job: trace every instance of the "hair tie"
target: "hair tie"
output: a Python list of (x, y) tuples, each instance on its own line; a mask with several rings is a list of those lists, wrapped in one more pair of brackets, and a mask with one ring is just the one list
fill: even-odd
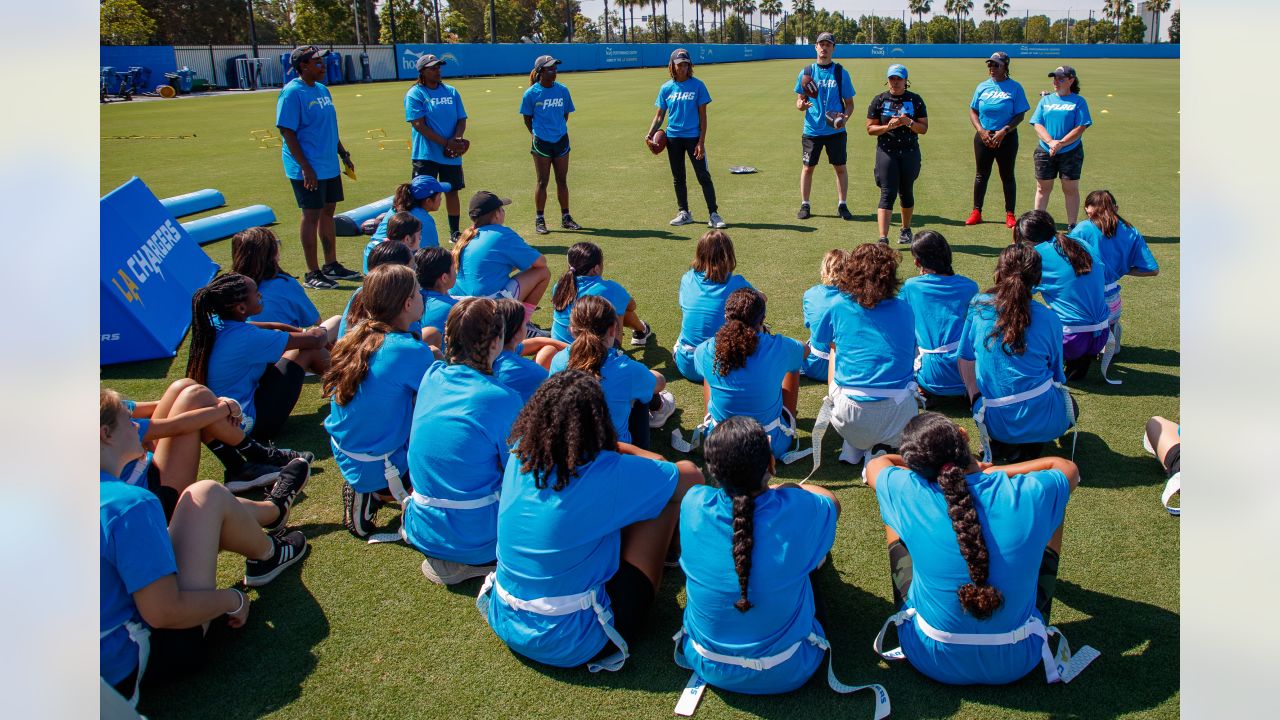
[(954, 469), (957, 467), (954, 463), (946, 463), (939, 469), (939, 474), (942, 475), (948, 474), (949, 470)]

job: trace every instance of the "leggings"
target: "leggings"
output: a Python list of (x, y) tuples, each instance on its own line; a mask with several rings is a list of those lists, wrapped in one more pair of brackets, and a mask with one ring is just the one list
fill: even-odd
[(993, 162), (998, 166), (1005, 200), (1005, 209), (1008, 214), (1014, 212), (1016, 197), (1016, 179), (1014, 174), (1015, 162), (1019, 144), (1017, 131), (1013, 130), (1005, 138), (999, 147), (994, 149), (987, 147), (976, 132), (974, 138), (974, 147), (977, 169), (973, 191), (973, 208), (982, 209), (992, 168)]
[(920, 172), (921, 164), (921, 155), (918, 149), (890, 152), (877, 148), (875, 164), (875, 180), (881, 192), (878, 208), (892, 210), (896, 198), (900, 197), (901, 208), (914, 208), (913, 184)]
[(687, 154), (703, 193), (709, 212), (716, 212), (718, 207), (712, 179), (707, 167), (705, 151), (703, 159), (694, 159), (694, 149), (697, 144), (697, 138), (668, 138), (667, 153), (673, 179), (674, 188), (679, 209), (688, 211), (686, 172), (684, 157)]
[[(888, 546), (895, 609), (903, 608), (913, 577), (913, 569), (911, 556), (905, 544), (899, 539)], [(1035, 605), (1046, 625), (1050, 623), (1050, 613), (1059, 567), (1059, 553), (1047, 547), (1043, 550), (1042, 559), (1038, 573)]]

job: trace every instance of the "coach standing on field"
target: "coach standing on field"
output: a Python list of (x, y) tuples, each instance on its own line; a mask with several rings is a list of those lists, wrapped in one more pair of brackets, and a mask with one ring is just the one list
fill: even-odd
[(456, 242), (460, 234), (460, 212), (459, 191), (465, 187), (461, 156), (468, 148), (470, 142), (463, 139), (467, 116), (460, 96), (454, 87), (441, 82), (441, 69), (447, 63), (431, 53), (417, 59), (418, 80), (405, 95), (405, 118), (413, 127), (412, 152), (412, 176), (429, 175), (452, 187), (444, 194), (452, 242)]
[[(334, 216), (337, 202), (344, 200), (339, 163), (339, 156), (348, 169), (355, 171), (350, 155), (339, 140), (336, 113), (330, 92), (319, 80), (326, 76), (325, 57), (329, 52), (310, 44), (293, 50), (289, 59), (298, 76), (283, 88), (277, 101), (276, 124), (283, 140), (282, 157), (285, 173), (290, 180), (302, 215), (300, 232), (307, 268), (305, 286), (318, 289), (336, 289), (338, 280), (359, 280), (361, 275), (344, 267), (337, 261)], [(317, 234), (323, 246), (325, 264), (320, 268), (317, 256)]]
[(840, 64), (833, 62), (834, 38), (830, 32), (822, 32), (817, 37), (815, 48), (817, 62), (803, 69), (796, 83), (796, 108), (806, 114), (802, 138), (801, 206), (797, 214), (798, 219), (810, 218), (809, 199), (814, 169), (818, 163), (824, 147), (836, 177), (838, 193), (837, 213), (844, 220), (854, 220), (846, 205), (848, 181), (846, 168), (847, 156), (847, 134), (845, 124), (852, 110), (855, 91), (850, 77)]

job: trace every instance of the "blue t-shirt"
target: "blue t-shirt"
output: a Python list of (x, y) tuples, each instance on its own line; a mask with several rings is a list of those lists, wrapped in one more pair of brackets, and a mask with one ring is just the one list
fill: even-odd
[[(1064, 97), (1054, 93), (1041, 98), (1029, 122), (1033, 125), (1043, 125), (1052, 138), (1061, 139), (1074, 129), (1081, 126), (1087, 127), (1093, 125), (1087, 104), (1084, 98), (1076, 94), (1072, 93)], [(1081, 146), (1082, 140), (1058, 148), (1058, 154), (1070, 151)], [(1040, 150), (1049, 151), (1049, 146), (1041, 139), (1038, 143)]]
[[(898, 297), (911, 305), (915, 319), (914, 331), (917, 346), (923, 350), (937, 349), (959, 341), (970, 302), (979, 290), (977, 283), (962, 275), (927, 274), (910, 278), (904, 282)], [(916, 375), (917, 382), (927, 393), (946, 396), (965, 396), (965, 387), (957, 366), (957, 348), (947, 352), (922, 354), (920, 358), (921, 366)]]
[[(997, 317), (993, 296), (981, 293), (972, 301), (961, 334), (957, 358), (974, 362), (977, 386), (984, 398), (1000, 398), (1032, 390), (1050, 380), (1065, 384), (1061, 321), (1053, 311), (1038, 302), (1030, 302), (1030, 322), (1024, 334), (1026, 349), (1020, 356), (1006, 352), (1000, 339), (991, 337)], [(1036, 397), (1016, 404), (985, 409), (985, 423), (993, 438), (1010, 443), (1044, 442), (1058, 437), (1070, 427), (1062, 394), (1052, 389)]]
[[(806, 290), (802, 298), (802, 311), (805, 327), (810, 330), (809, 342), (811, 350), (815, 348), (812, 331), (820, 318), (840, 294), (838, 288), (829, 285), (817, 284)], [(802, 371), (808, 377), (826, 384), (829, 374), (829, 361), (810, 352), (804, 360)], [(828, 347), (815, 347), (819, 352), (828, 353)]]
[[(948, 512), (948, 505), (939, 486), (904, 468), (888, 467), (877, 476), (876, 495), (884, 524), (896, 531), (911, 552), (913, 576), (904, 606), (914, 608), (932, 627), (950, 633), (987, 634), (1013, 631), (1034, 615), (1043, 620), (1035, 606), (1039, 569), (1046, 545), (1063, 521), (1070, 490), (1068, 478), (1056, 469), (1011, 476), (1002, 472), (969, 474), (966, 478), (989, 553), (989, 583), (1001, 591), (1005, 602), (986, 620), (979, 620), (962, 610), (955, 591), (971, 581)], [(912, 623), (900, 627), (899, 640), (910, 663), (931, 679), (950, 684), (1006, 684), (1022, 677), (1041, 663), (1041, 640), (1034, 635), (1016, 644), (981, 646), (941, 643), (927, 637)]]
[(110, 684), (116, 684), (129, 675), (138, 665), (138, 648), (121, 625), (127, 621), (143, 622), (132, 597), (133, 593), (168, 575), (177, 574), (176, 562), (163, 510), (157, 497), (145, 488), (130, 485), (104, 471), (100, 471), (100, 631), (115, 630), (100, 640), (100, 675)]
[[(574, 278), (577, 291), (577, 298), (590, 295), (599, 296), (609, 301), (619, 317), (624, 315), (631, 301), (631, 295), (623, 286), (614, 281), (595, 276), (582, 275)], [(562, 310), (553, 309), (553, 325), (551, 330), (552, 338), (565, 342), (573, 342), (573, 335), (570, 330), (570, 321), (572, 310), (576, 303), (576, 298)], [(555, 287), (551, 293), (554, 298)]]
[(447, 318), (453, 306), (457, 304), (460, 299), (451, 295), (439, 293), (433, 290), (421, 290), (424, 303), (424, 311), (421, 323), (422, 328), (435, 327), (443, 335)]
[(739, 289), (753, 287), (746, 279), (739, 275), (730, 275), (724, 283), (713, 283), (708, 281), (703, 273), (690, 269), (682, 276), (679, 291), (679, 303), (682, 315), (681, 329), (678, 342), (690, 346), (696, 346), (716, 333), (725, 322), (724, 313), (725, 304), (730, 294)]
[[(840, 295), (820, 319), (813, 331), (813, 341), (818, 347), (833, 343), (833, 350), (837, 353), (834, 380), (840, 386), (854, 388), (899, 389), (908, 387), (914, 380), (913, 364), (915, 352), (914, 315), (910, 305), (897, 298), (886, 298), (871, 309), (866, 309), (846, 295)], [(873, 395), (855, 394), (854, 399), (880, 399)]]
[(1118, 222), (1114, 237), (1107, 238), (1093, 221), (1084, 221), (1077, 224), (1069, 234), (1073, 238), (1097, 251), (1104, 263), (1106, 284), (1114, 283), (1134, 269), (1146, 272), (1158, 271), (1159, 267), (1142, 234), (1126, 222)]
[[(507, 438), (523, 403), (518, 394), (491, 377), (463, 364), (451, 365), (439, 360), (429, 367), (419, 387), (409, 438), (409, 464), (413, 489), (425, 497), (458, 501), (478, 500), (499, 490), (508, 453)], [(446, 509), (409, 502), (404, 511), (403, 527), (410, 543), (432, 558), (481, 566), (494, 560), (498, 503), (471, 509)]]
[[(816, 63), (809, 66), (814, 81), (818, 88), (818, 97), (810, 99), (811, 105), (805, 112), (803, 134), (807, 136), (822, 136), (845, 132), (845, 128), (836, 129), (826, 122), (825, 113), (829, 111), (843, 112), (843, 99), (854, 97), (856, 93), (848, 70), (841, 67), (840, 87), (837, 88), (836, 70), (837, 64), (833, 62), (825, 67)], [(798, 94), (802, 94), (805, 71), (801, 70), (797, 78), (794, 91)]]
[[(431, 214), (420, 206), (416, 206), (407, 211), (420, 221), (422, 225), (421, 235), (419, 247), (439, 247), (438, 233), (434, 219)], [(376, 246), (387, 238), (387, 230), (390, 218), (398, 212), (393, 208), (384, 213), (374, 233), (364, 249), (363, 258), (363, 271), (366, 275), (369, 271), (368, 265), (369, 255)]]
[[(319, 180), (335, 178), (341, 171), (337, 153), (339, 141), (336, 111), (330, 93), (324, 84), (318, 82), (309, 86), (300, 79), (296, 78), (285, 85), (278, 97), (276, 112), (276, 127), (292, 130), (296, 135), (304, 157), (308, 161)], [(282, 143), (282, 159), (286, 176), (297, 181), (303, 179), (301, 165), (293, 156), (287, 143)]]
[(256, 418), (254, 395), (261, 377), (265, 371), (265, 365), (277, 362), (285, 351), (289, 338), (288, 333), (260, 328), (240, 321), (222, 320), (221, 327), (217, 329), (214, 345), (208, 361), (206, 385), (217, 397), (229, 397), (239, 402), (245, 418)]
[(1004, 128), (1015, 115), (1028, 111), (1030, 106), (1021, 83), (1009, 78), (999, 82), (989, 78), (976, 86), (969, 108), (978, 112), (980, 126), (986, 130), (993, 131)]
[[(359, 286), (352, 294), (342, 312), (339, 324), (337, 337), (340, 339), (346, 334), (348, 327), (348, 317), (350, 313), (352, 304), (363, 288)], [(420, 338), (422, 330), (425, 326), (421, 320), (412, 323), (406, 331), (416, 337)], [(440, 326), (441, 331), (443, 332), (443, 326)]]
[(401, 451), (407, 448), (416, 393), (427, 368), (434, 362), (434, 356), (428, 346), (409, 334), (392, 332), (385, 335), (382, 344), (369, 359), (367, 373), (352, 399), (343, 406), (331, 399), (330, 411), (323, 424), (332, 439), (345, 452), (334, 452), (335, 460), (344, 478), (359, 492), (371, 492), (385, 489), (384, 463), (361, 462), (348, 456), (347, 452), (373, 456), (394, 453), (399, 456), (391, 458), (402, 473), (408, 469)]
[(704, 82), (694, 77), (690, 77), (683, 82), (677, 82), (673, 79), (663, 84), (658, 93), (655, 102), (655, 107), (663, 109), (667, 116), (666, 136), (670, 138), (698, 138), (701, 131), (698, 108), (712, 101)]
[[(657, 378), (646, 366), (629, 358), (617, 348), (611, 348), (600, 370), (600, 383), (619, 442), (631, 443), (628, 421), (633, 401), (648, 403), (652, 398), (656, 388)], [(550, 362), (550, 370), (552, 374), (563, 371), (568, 367), (569, 357), (572, 345), (557, 352)]]
[(296, 278), (281, 273), (273, 278), (262, 281), (257, 286), (263, 297), (263, 312), (246, 319), (256, 322), (277, 322), (305, 329), (320, 322), (320, 313)]
[[(559, 491), (551, 489), (558, 483), (554, 473), (539, 490), (531, 473), (520, 472), (520, 459), (514, 454), (507, 460), (497, 521), (497, 584), (510, 595), (525, 600), (571, 595), (595, 589), (597, 600), (606, 610), (612, 607), (603, 585), (619, 570), (622, 528), (658, 516), (676, 491), (679, 472), (674, 464), (603, 450)], [(513, 609), (494, 594), (490, 596), (488, 620), (496, 635), (514, 651), (539, 662), (558, 667), (573, 667), (586, 663), (605, 647), (607, 638), (592, 608), (558, 616), (547, 616)]]
[[(149, 489), (148, 469), (155, 455), (149, 451), (142, 457), (128, 462), (122, 469), (118, 479), (128, 484)], [(131, 421), (136, 423), (139, 440), (145, 448), (146, 441), (145, 437), (150, 425), (150, 418), (135, 418)], [(130, 406), (130, 413), (134, 408)]]
[(816, 617), (809, 574), (820, 566), (834, 542), (838, 513), (832, 500), (797, 488), (768, 489), (755, 498), (753, 546), (747, 596), (753, 607), (743, 614), (734, 607), (741, 595), (733, 557), (733, 501), (725, 491), (705, 485), (692, 487), (682, 500), (680, 514), (681, 566), (686, 577), (687, 601), (682, 622), (690, 638), (711, 652), (755, 659), (781, 653), (800, 640), (800, 648), (791, 659), (769, 670), (759, 671), (705, 659), (683, 641), (680, 650), (697, 674), (715, 687), (752, 694), (787, 692), (804, 684), (821, 662), (825, 652), (804, 640), (811, 633), (826, 636)]
[(521, 115), (532, 117), (533, 135), (539, 139), (549, 142), (557, 141), (567, 134), (567, 115), (575, 110), (569, 91), (565, 86), (556, 81), (550, 88), (546, 88), (540, 82), (536, 82), (523, 93), (519, 111)]
[(523, 271), (532, 266), (543, 253), (531, 246), (513, 230), (503, 225), (491, 224), (483, 226), (466, 246), (459, 260), (456, 281), (450, 293), (456, 297), (477, 296), (491, 296), (503, 290), (509, 279), (513, 268)]
[[(454, 138), (458, 121), (467, 118), (461, 97), (453, 86), (442, 83), (434, 90), (429, 89), (416, 81), (405, 94), (405, 121), (409, 123), (424, 117), (429, 128), (446, 140)], [(412, 143), (411, 160), (425, 160), (448, 165), (462, 165), (461, 157), (445, 157), (443, 146), (431, 141), (411, 127)]]
[(1081, 244), (1088, 252), (1092, 260), (1092, 270), (1078, 277), (1067, 259), (1058, 249), (1056, 241), (1047, 241), (1037, 245), (1036, 249), (1042, 260), (1042, 282), (1034, 288), (1057, 314), (1063, 325), (1071, 326), (1090, 325), (1104, 322), (1108, 319), (1109, 313), (1105, 297), (1105, 266), (1099, 253), (1093, 246)]
[(716, 371), (715, 362), (716, 338), (712, 337), (698, 346), (694, 354), (695, 366), (710, 388), (708, 411), (716, 423), (738, 415), (752, 417), (762, 425), (767, 425), (781, 417), (783, 407), (781, 384), (787, 374), (799, 370), (805, 353), (804, 344), (789, 337), (760, 333), (755, 351), (747, 359), (745, 367), (735, 369), (727, 375), (721, 375)]
[(527, 359), (512, 351), (504, 350), (495, 360), (493, 364), (494, 375), (500, 383), (519, 394), (523, 403), (527, 403), (537, 389), (548, 377), (549, 373), (534, 361)]

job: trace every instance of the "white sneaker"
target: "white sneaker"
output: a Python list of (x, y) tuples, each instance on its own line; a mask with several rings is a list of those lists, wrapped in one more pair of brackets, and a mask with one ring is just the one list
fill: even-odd
[(843, 444), (838, 460), (840, 462), (855, 466), (863, 462), (865, 458), (865, 451), (861, 449), (852, 447), (847, 442)]
[(717, 212), (712, 212), (709, 217), (708, 226), (717, 229), (722, 229), (727, 227), (727, 224)]
[(672, 226), (680, 226), (695, 223), (689, 211), (685, 210), (680, 210), (675, 218), (672, 219), (669, 224)]
[(436, 584), (443, 585), (452, 585), (476, 577), (483, 577), (495, 570), (497, 565), (475, 566), (427, 557), (421, 565), (421, 571), (427, 579)]
[(649, 425), (651, 429), (661, 428), (672, 415), (676, 409), (676, 404), (673, 394), (668, 391), (664, 390), (659, 393), (661, 401), (661, 405), (659, 409), (650, 411), (649, 416)]

